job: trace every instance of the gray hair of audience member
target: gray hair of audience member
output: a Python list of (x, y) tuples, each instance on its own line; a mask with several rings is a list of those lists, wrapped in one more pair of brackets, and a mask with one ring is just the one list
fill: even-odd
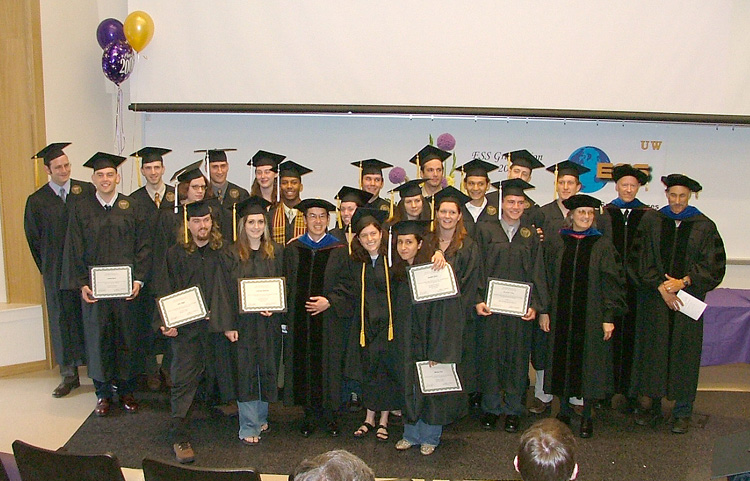
[(351, 453), (345, 450), (332, 450), (310, 459), (303, 460), (297, 467), (294, 474), (294, 481), (374, 481), (375, 477), (373, 471), (363, 460)]
[(524, 481), (565, 481), (575, 479), (578, 473), (578, 466), (576, 462), (576, 441), (572, 432), (567, 425), (554, 418), (546, 418), (533, 424), (521, 437), (517, 455), (514, 460), (514, 465)]

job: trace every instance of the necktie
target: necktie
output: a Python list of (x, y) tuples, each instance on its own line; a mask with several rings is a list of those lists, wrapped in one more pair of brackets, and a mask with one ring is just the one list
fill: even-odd
[(155, 193), (154, 196), (154, 201), (158, 209), (159, 206), (160, 208), (160, 201), (161, 203), (160, 195), (159, 193)]
[(217, 196), (221, 203), (222, 201), (223, 203), (222, 189), (218, 189), (217, 194)]
[(59, 195), (63, 202), (67, 201), (66, 200), (66, 191), (64, 187), (63, 186), (60, 190)]

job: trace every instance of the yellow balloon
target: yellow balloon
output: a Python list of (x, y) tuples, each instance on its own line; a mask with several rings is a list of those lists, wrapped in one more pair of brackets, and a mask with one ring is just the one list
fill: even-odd
[(147, 46), (153, 37), (154, 31), (154, 23), (150, 15), (142, 11), (134, 11), (128, 15), (123, 25), (124, 34), (129, 44), (135, 51), (139, 52)]

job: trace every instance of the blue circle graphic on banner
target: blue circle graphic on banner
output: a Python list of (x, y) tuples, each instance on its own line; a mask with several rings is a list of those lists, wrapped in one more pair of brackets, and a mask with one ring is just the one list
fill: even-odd
[(596, 192), (602, 189), (606, 183), (596, 177), (598, 163), (609, 163), (611, 162), (607, 154), (602, 150), (593, 146), (585, 146), (577, 149), (569, 156), (569, 160), (585, 167), (590, 170), (579, 177), (583, 186), (580, 192), (585, 193), (591, 193)]

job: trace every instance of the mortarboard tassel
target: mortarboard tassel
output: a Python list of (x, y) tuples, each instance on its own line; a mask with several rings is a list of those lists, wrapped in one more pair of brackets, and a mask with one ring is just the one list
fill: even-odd
[[(134, 156), (135, 160), (133, 165), (135, 170), (137, 171), (139, 167), (137, 167), (140, 163), (140, 158), (138, 155)], [(142, 187), (142, 177), (141, 175), (137, 173), (138, 187)]]
[(416, 178), (421, 178), (421, 170), (419, 154), (416, 155), (416, 160), (417, 174)]
[(186, 203), (183, 207), (183, 214), (184, 236), (184, 244), (188, 244), (189, 240), (188, 235), (188, 230), (187, 209), (187, 205)]
[(34, 182), (35, 188), (39, 188), (39, 163), (38, 165), (39, 158), (35, 154), (34, 159)]
[(360, 312), (361, 318), (360, 341), (360, 346), (364, 348), (366, 344), (365, 335), (365, 274), (366, 264), (362, 262), (361, 279), (361, 301)]
[(359, 186), (360, 190), (363, 190), (363, 177), (362, 179), (363, 174), (362, 161), (360, 161), (359, 164)]
[(553, 193), (554, 191), (554, 196), (553, 200), (557, 200), (558, 196), (557, 190), (558, 174), (558, 168), (556, 164), (555, 168), (554, 177), (554, 186)]
[(342, 229), (343, 225), (342, 223), (342, 219), (340, 210), (341, 204), (341, 200), (337, 198), (337, 207), (336, 211), (337, 219), (337, 225), (339, 229)]
[(430, 227), (430, 231), (433, 232), (435, 231), (435, 212), (434, 195), (433, 195), (430, 201), (431, 206), (430, 211), (430, 218), (431, 222)]
[(508, 173), (510, 173), (511, 167), (512, 165), (511, 154), (510, 151), (507, 155), (508, 165), (507, 164)]
[(277, 174), (275, 179), (276, 189), (276, 203), (278, 204), (280, 201), (280, 178), (278, 174)]
[(348, 233), (344, 235), (347, 237), (348, 250), (350, 257), (352, 253), (352, 249), (351, 245), (353, 240), (351, 221), (347, 228)]
[(395, 194), (393, 190), (390, 191), (389, 206), (389, 216), (388, 221), (392, 221), (394, 214), (394, 196)]
[(460, 191), (465, 194), (467, 194), (468, 193), (465, 185), (465, 172), (462, 168), (461, 172)]
[(394, 332), (393, 321), (392, 308), (391, 295), (389, 273), (389, 268), (388, 263), (385, 263), (385, 271), (387, 294), (389, 315), (388, 336), (388, 341), (392, 341), (394, 338)]
[(233, 228), (233, 241), (236, 242), (237, 240), (237, 224), (236, 203), (233, 203), (232, 208)]
[(392, 226), (389, 226), (388, 231), (388, 252), (387, 265), (392, 265)]

